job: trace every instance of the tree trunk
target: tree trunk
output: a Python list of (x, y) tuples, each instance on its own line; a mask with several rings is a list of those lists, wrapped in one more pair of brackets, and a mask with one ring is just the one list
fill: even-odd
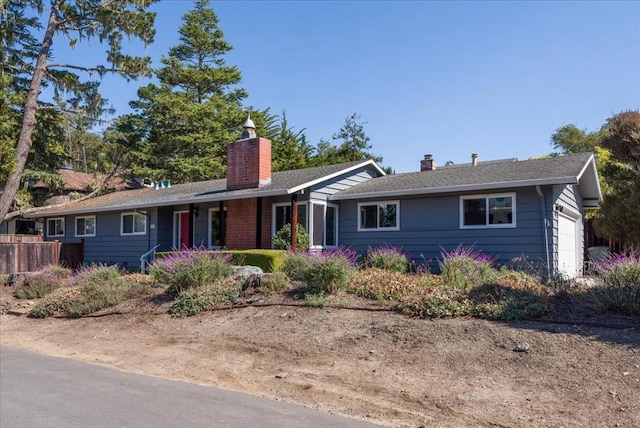
[(0, 197), (0, 219), (3, 220), (9, 211), (19, 188), (22, 175), (32, 143), (32, 135), (36, 125), (36, 114), (38, 107), (38, 97), (40, 93), (42, 81), (44, 77), (47, 65), (47, 58), (53, 42), (53, 37), (58, 27), (57, 13), (64, 0), (57, 0), (52, 6), (47, 27), (37, 59), (36, 64), (29, 91), (26, 99), (21, 131), (18, 140), (16, 153), (15, 157), (16, 163), (15, 171), (10, 174)]

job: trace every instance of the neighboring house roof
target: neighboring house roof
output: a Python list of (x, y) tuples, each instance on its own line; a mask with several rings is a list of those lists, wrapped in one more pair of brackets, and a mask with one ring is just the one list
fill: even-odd
[(172, 185), (171, 187), (159, 189), (147, 188), (112, 193), (63, 206), (42, 211), (26, 216), (31, 217), (40, 217), (53, 214), (58, 215), (96, 212), (130, 210), (149, 207), (208, 202), (226, 200), (273, 196), (290, 194), (361, 167), (370, 165), (383, 175), (382, 169), (372, 160), (367, 160), (303, 169), (277, 172), (273, 172), (271, 183), (262, 187), (233, 190), (227, 190), (227, 179), (220, 179)]
[[(88, 193), (93, 190), (97, 183), (104, 179), (104, 175), (100, 174), (93, 174), (71, 170), (72, 169), (64, 168), (57, 171), (64, 181), (64, 190)], [(130, 188), (141, 188), (136, 183), (124, 178), (118, 174), (114, 174), (107, 182), (105, 188), (109, 190), (122, 190)], [(33, 185), (33, 189), (48, 189), (48, 185), (41, 181), (38, 181)]]
[(582, 153), (541, 159), (533, 159), (521, 161), (510, 159), (499, 161), (481, 162), (474, 166), (470, 164), (445, 166), (434, 170), (383, 176), (362, 183), (330, 196), (330, 200), (349, 200), (367, 198), (381, 198), (416, 195), (449, 193), (498, 189), (509, 189), (540, 185), (565, 185), (572, 184), (579, 185), (586, 206), (596, 206), (602, 198), (593, 154)]

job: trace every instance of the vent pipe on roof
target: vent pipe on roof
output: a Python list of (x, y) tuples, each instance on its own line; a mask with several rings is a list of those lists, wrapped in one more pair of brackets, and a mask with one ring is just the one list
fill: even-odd
[(472, 166), (477, 166), (478, 153), (472, 153), (471, 156), (471, 160)]

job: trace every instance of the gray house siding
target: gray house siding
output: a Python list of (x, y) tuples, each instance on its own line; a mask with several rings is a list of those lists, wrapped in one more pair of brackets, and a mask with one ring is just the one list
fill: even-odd
[[(441, 256), (441, 250), (451, 251), (459, 245), (472, 246), (477, 250), (497, 257), (499, 263), (507, 263), (514, 258), (525, 254), (531, 263), (538, 265), (545, 260), (544, 239), (540, 209), (540, 200), (534, 188), (516, 191), (516, 228), (460, 229), (460, 199), (458, 195), (436, 197), (400, 198), (400, 227), (398, 231), (375, 231), (357, 232), (358, 214), (357, 201), (342, 201), (340, 205), (340, 244), (353, 249), (360, 253), (365, 252), (368, 248), (387, 244), (401, 246), (404, 251), (408, 252), (413, 260), (419, 264), (426, 260), (431, 260), (430, 266), (432, 270), (437, 270), (437, 261)], [(503, 193), (498, 191), (482, 193)]]

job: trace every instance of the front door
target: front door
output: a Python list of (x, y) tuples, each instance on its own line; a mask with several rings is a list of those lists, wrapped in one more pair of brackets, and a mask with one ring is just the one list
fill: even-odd
[(187, 212), (180, 213), (179, 230), (178, 238), (179, 248), (181, 249), (190, 248), (189, 241), (189, 213)]

